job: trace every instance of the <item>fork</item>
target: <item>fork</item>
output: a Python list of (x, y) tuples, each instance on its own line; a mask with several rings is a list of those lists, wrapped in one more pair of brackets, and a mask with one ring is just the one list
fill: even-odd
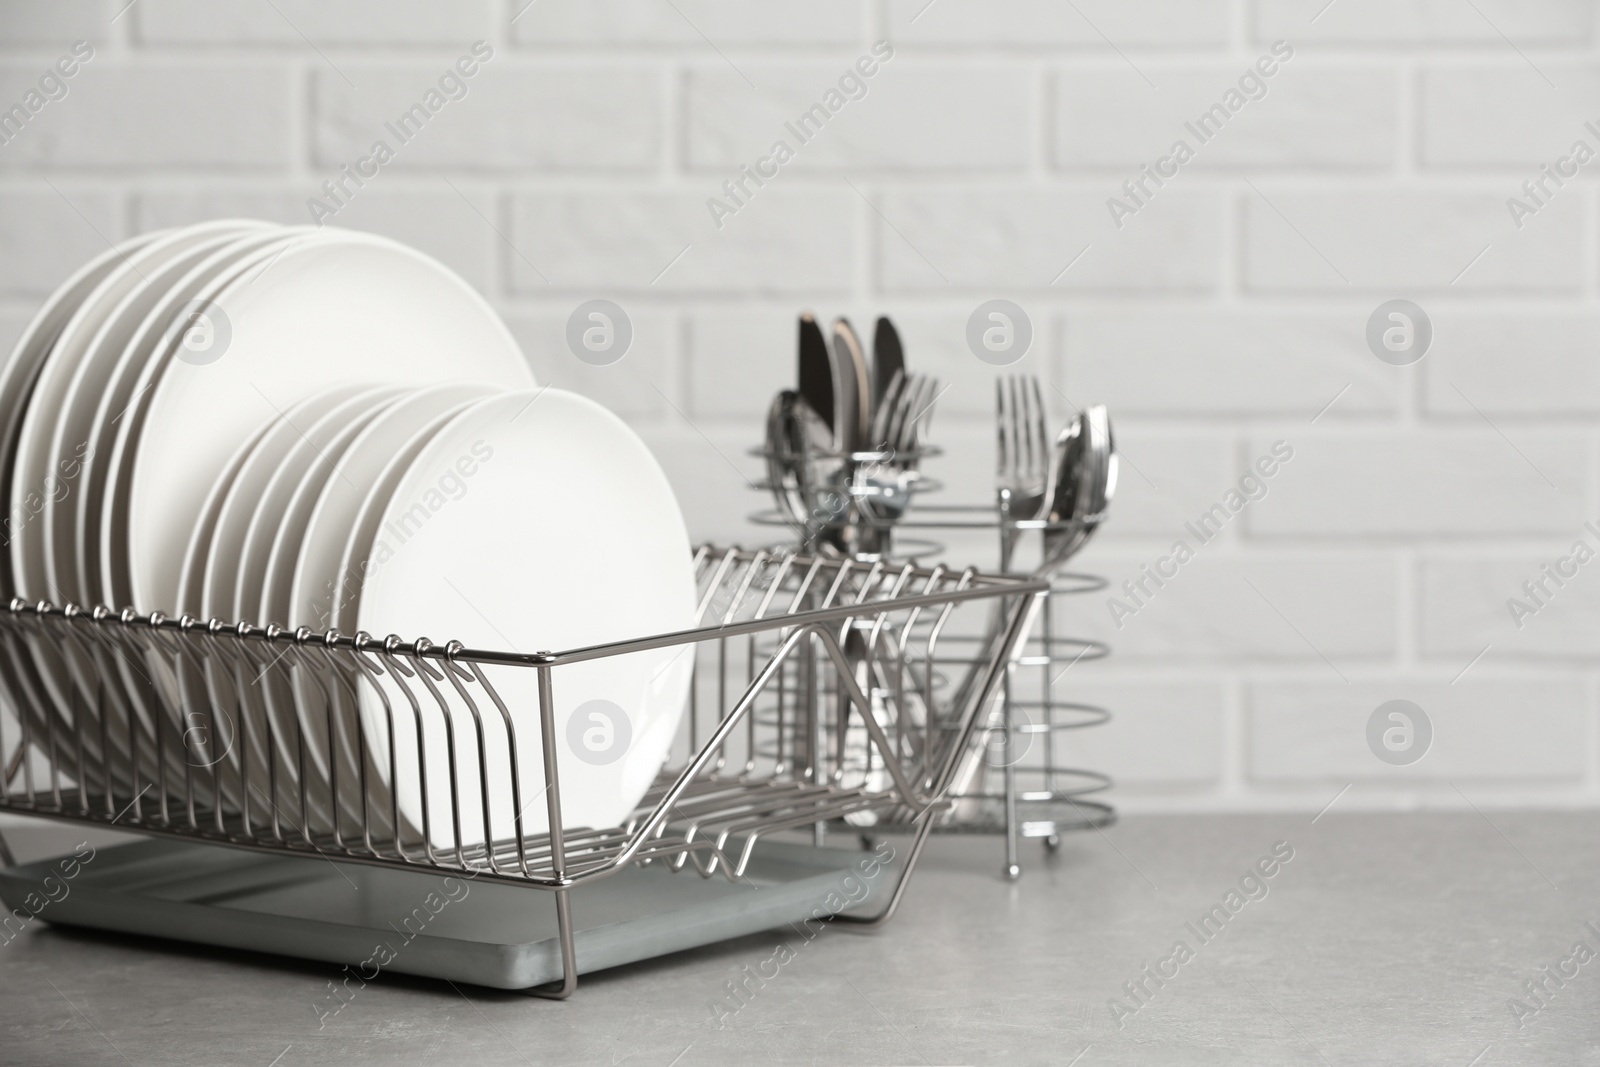
[[(898, 370), (888, 386), (873, 419), (870, 446), (898, 457), (916, 448), (919, 426), (926, 427), (938, 386), (937, 379), (924, 375), (905, 375)], [(901, 462), (915, 468), (915, 456)]]
[(898, 371), (887, 388), (874, 417), (869, 445), (883, 456), (862, 470), (862, 480), (872, 491), (864, 499), (877, 518), (893, 523), (901, 517), (909, 504), (914, 485), (919, 476), (918, 427), (925, 429), (937, 391), (937, 379), (922, 375), (906, 375)]
[[(995, 482), (1001, 529), (1000, 571), (1011, 572), (1013, 555), (1022, 531), (1016, 523), (1050, 519), (1056, 505), (1057, 485), (1066, 469), (1065, 454), (1072, 438), (1070, 432), (1059, 434), (1053, 446), (1045, 426), (1045, 410), (1037, 377), (1014, 377), (996, 380), (997, 461)], [(1000, 730), (1006, 741), (1006, 794), (1008, 806), (1014, 800), (1015, 767), (1010, 758), (1013, 741), (1011, 671), (1004, 673), (999, 703), (984, 711), (983, 729), (975, 732), (973, 738), (989, 737), (989, 731)], [(970, 796), (984, 788), (983, 781), (989, 772), (983, 744), (973, 744), (963, 757), (954, 780), (956, 793)], [(998, 652), (1003, 634), (1005, 612), (997, 609), (993, 611), (984, 641), (979, 661)], [(1034, 600), (1012, 653), (1014, 663), (1025, 649), (1043, 600)], [(975, 672), (963, 684), (955, 706), (965, 707), (978, 676)]]
[[(1037, 519), (1048, 505), (1048, 493), (1052, 470), (1052, 451), (1045, 425), (1045, 412), (1038, 378), (1014, 377), (996, 380), (996, 428), (998, 443), (995, 486), (1003, 523)], [(1002, 569), (1006, 569), (1020, 531), (1013, 527), (1004, 533)]]

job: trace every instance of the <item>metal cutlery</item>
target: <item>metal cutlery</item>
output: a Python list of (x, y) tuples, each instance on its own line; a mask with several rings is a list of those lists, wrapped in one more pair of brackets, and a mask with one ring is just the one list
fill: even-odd
[(937, 380), (923, 375), (906, 376), (902, 371), (890, 384), (874, 418), (871, 447), (880, 455), (862, 467), (863, 501), (871, 517), (880, 522), (895, 522), (904, 514), (920, 474), (920, 453), (918, 445), (918, 427), (925, 427), (937, 389)]
[(906, 390), (889, 427), (890, 436), (898, 442), (897, 447), (900, 452), (909, 454), (908, 460), (914, 467), (920, 464), (920, 438), (930, 425), (935, 403), (941, 392), (938, 379), (924, 375), (912, 376), (912, 386)]
[[(1046, 457), (1043, 407), (1037, 379), (997, 381), (997, 433), (999, 448), (995, 489), (1001, 511), (1002, 570), (1009, 570), (1014, 548), (1022, 530), (1006, 522), (1026, 522), (1043, 528), (1041, 557), (1031, 577), (1053, 579), (1062, 567), (1084, 547), (1103, 518), (1115, 490), (1117, 465), (1109, 418), (1105, 406), (1097, 404), (1075, 415), (1057, 436)], [(982, 782), (990, 771), (983, 744), (976, 744), (964, 757), (957, 780), (957, 792), (983, 792)], [(1010, 702), (1009, 675), (1001, 702), (988, 713), (987, 728), (1010, 732), (1004, 709)], [(1014, 657), (1026, 648), (1043, 601), (1038, 602), (1027, 617)], [(999, 620), (993, 618), (982, 647), (984, 655), (995, 653), (1002, 635)], [(1007, 741), (1007, 796), (1012, 795), (1015, 771)], [(1049, 630), (1046, 622), (1045, 654), (1049, 656)], [(957, 701), (967, 700), (972, 694), (963, 690)]]
[(940, 393), (936, 379), (908, 373), (898, 332), (886, 317), (877, 321), (871, 363), (848, 319), (835, 319), (826, 335), (813, 315), (803, 312), (798, 323), (798, 389), (780, 392), (768, 409), (766, 435), (767, 480), (784, 521), (804, 530), (804, 541), (821, 543), (846, 554), (876, 558), (888, 549), (889, 527), (904, 515), (915, 489), (933, 404)]
[(1118, 470), (1118, 463), (1109, 415), (1104, 405), (1094, 405), (1079, 414), (1064, 435), (1070, 434), (1070, 442), (1063, 468), (1060, 487), (1061, 499), (1045, 513), (1050, 525), (1045, 529), (1043, 554), (1036, 574), (1049, 577), (1085, 546), (1103, 519), (1115, 492)]
[[(886, 318), (876, 321), (869, 359), (848, 321), (838, 318), (824, 331), (809, 314), (800, 321), (802, 388), (793, 395), (780, 394), (768, 418), (769, 479), (779, 497), (780, 520), (801, 529), (804, 540), (839, 556), (877, 568), (892, 555), (894, 533), (910, 524), (920, 529), (969, 528), (970, 519), (907, 516), (913, 493), (932, 484), (919, 471), (931, 408), (941, 394), (936, 379), (908, 372), (898, 331)], [(1115, 494), (1119, 468), (1109, 416), (1100, 404), (1078, 412), (1053, 434), (1040, 380), (1030, 376), (996, 380), (995, 510), (983, 525), (999, 525), (1002, 572), (1047, 581), (1052, 596), (1091, 589), (1085, 576), (1058, 576), (1094, 535)], [(1018, 791), (1012, 732), (1034, 733), (1038, 728), (1015, 721), (1009, 671), (997, 692), (982, 691), (968, 678), (955, 683), (951, 705), (979, 722), (966, 751), (956, 756), (949, 794), (963, 798), (953, 817), (957, 824), (975, 824), (993, 816), (993, 803), (1004, 802), (1007, 831), (1015, 836), (1020, 802), (1062, 803), (1085, 790), (1058, 792), (1050, 782), (1052, 758), (1046, 743), (1044, 791)], [(1009, 654), (1018, 664), (1049, 667), (1062, 648), (1081, 644), (1053, 637), (1044, 594), (1032, 599), (1013, 627), (996, 615), (976, 638), (979, 660)], [(865, 759), (867, 722), (899, 684), (872, 661), (864, 635), (853, 628), (843, 636), (841, 665), (873, 703), (870, 715), (839, 718), (845, 749), (866, 761), (860, 771), (870, 783), (877, 773)], [(994, 765), (984, 758), (996, 737), (1007, 737), (1005, 766)], [(1023, 536), (1038, 531), (1040, 555), (1017, 556)], [(1005, 775), (1003, 795), (984, 782), (996, 772)], [(1017, 872), (1013, 838), (1007, 871)], [(1052, 723), (1048, 696), (1042, 706)], [(1078, 819), (1089, 817), (1073, 802)]]
[(783, 390), (774, 399), (768, 413), (765, 454), (768, 482), (783, 514), (791, 524), (804, 530), (803, 543), (815, 542), (819, 530), (830, 525), (847, 506), (844, 475), (847, 462), (834, 451), (832, 433), (820, 415), (796, 391)]
[(872, 357), (872, 406), (875, 413), (883, 408), (892, 383), (906, 374), (903, 347), (897, 330), (886, 316), (879, 316), (875, 328)]
[(893, 378), (879, 397), (874, 409), (868, 441), (870, 447), (881, 452), (892, 449), (892, 442), (889, 435), (896, 411), (906, 390), (908, 383), (903, 372), (899, 372)]
[(937, 379), (922, 375), (905, 376), (902, 371), (891, 381), (879, 406), (874, 414), (869, 441), (872, 448), (881, 452), (900, 454), (915, 450), (918, 426), (926, 426), (937, 387)]
[(833, 361), (827, 340), (815, 319), (808, 311), (800, 315), (798, 327), (798, 368), (797, 385), (799, 394), (816, 414), (821, 417), (832, 435), (834, 430), (835, 402)]
[(769, 408), (766, 426), (766, 443), (765, 454), (768, 482), (778, 503), (790, 520), (797, 525), (806, 525), (810, 510), (803, 471), (806, 443), (795, 408), (806, 403), (795, 390), (783, 390), (777, 394)]
[[(997, 411), (996, 420), (997, 446), (996, 495), (1003, 523), (1036, 523), (1044, 529), (1044, 548), (1035, 575), (1051, 575), (1087, 542), (1101, 520), (1115, 491), (1117, 463), (1108, 412), (1103, 405), (1094, 405), (1073, 417), (1050, 444), (1046, 435), (1042, 393), (1036, 378), (1012, 378), (996, 381)], [(1014, 525), (1003, 531), (1003, 568), (1009, 569), (1010, 557), (1022, 530)]]
[[(1053, 465), (1045, 427), (1045, 414), (1041, 391), (1036, 377), (996, 379), (996, 425), (997, 439), (996, 498), (1003, 523), (1040, 519), (1047, 502)], [(1006, 567), (1021, 530), (1013, 527), (1003, 532), (1004, 557), (1001, 567)]]
[(834, 319), (832, 327), (832, 345), (836, 414), (834, 424), (835, 438), (842, 452), (856, 452), (868, 446), (871, 393), (871, 386), (865, 354), (858, 337), (846, 318)]

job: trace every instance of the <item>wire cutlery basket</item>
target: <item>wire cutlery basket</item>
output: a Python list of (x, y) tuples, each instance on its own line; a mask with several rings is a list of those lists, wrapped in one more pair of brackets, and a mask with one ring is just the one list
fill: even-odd
[[(1109, 775), (1070, 763), (1073, 733), (1109, 722), (1112, 712), (1101, 706), (1060, 696), (1065, 674), (1080, 662), (1102, 659), (1111, 653), (1104, 642), (1063, 635), (1058, 612), (1074, 598), (1106, 587), (1104, 579), (1082, 574), (1058, 574), (1039, 606), (1037, 620), (1016, 647), (1001, 687), (979, 723), (966, 774), (959, 775), (952, 791), (957, 800), (939, 828), (949, 832), (1004, 834), (1006, 842), (1005, 874), (1012, 879), (1020, 875), (1019, 840), (1041, 838), (1050, 849), (1058, 847), (1062, 833), (1107, 826), (1116, 821), (1115, 807), (1096, 797), (1114, 785)], [(951, 669), (966, 667), (989, 650), (967, 643), (968, 657), (958, 658)]]
[[(937, 832), (995, 834), (1005, 838), (1004, 875), (1020, 877), (1020, 840), (1039, 839), (1054, 850), (1065, 832), (1106, 827), (1116, 820), (1115, 807), (1096, 797), (1114, 785), (1108, 774), (1068, 764), (1072, 732), (1109, 722), (1112, 713), (1103, 707), (1059, 696), (1062, 680), (1074, 665), (1107, 657), (1111, 649), (1103, 642), (1069, 636), (1064, 615), (1077, 598), (1106, 588), (1104, 579), (1090, 575), (1049, 571), (1026, 574), (1046, 587), (1010, 653), (1003, 680), (986, 701), (950, 788), (951, 805), (938, 816)], [(905, 492), (886, 511), (878, 478), (871, 476), (882, 456), (867, 453), (846, 457), (854, 463), (840, 488), (813, 490), (798, 527), (794, 505), (751, 514), (755, 524), (790, 529), (801, 543), (860, 559), (924, 561), (944, 555), (940, 535), (988, 530), (999, 536), (1001, 573), (1012, 574), (1021, 540), (1038, 537), (1049, 554), (1049, 538), (1061, 538), (1076, 548), (1086, 539), (1092, 524), (1012, 517), (1003, 505), (913, 504)], [(943, 676), (972, 679), (971, 672), (997, 655), (1005, 620), (995, 615), (986, 631), (948, 635), (931, 668)], [(788, 454), (768, 447), (756, 451), (769, 460), (769, 481), (754, 488), (770, 491)], [(920, 829), (904, 810), (873, 823), (880, 832)], [(914, 484), (919, 495), (943, 488), (937, 481), (920, 475)], [(910, 460), (939, 453), (930, 447)]]
[[(1028, 577), (1046, 582), (1046, 589), (1005, 658), (1005, 676), (993, 704), (982, 704), (977, 744), (964, 753), (951, 789), (956, 802), (941, 819), (942, 830), (1003, 833), (1006, 878), (1020, 877), (1019, 839), (1038, 836), (1053, 850), (1065, 830), (1102, 827), (1116, 818), (1110, 805), (1088, 798), (1111, 787), (1109, 776), (1058, 763), (1058, 736), (1107, 721), (1103, 708), (1058, 699), (1055, 686), (1075, 663), (1109, 654), (1106, 644), (1057, 636), (1054, 606), (1105, 586), (1098, 578), (1062, 573), (1105, 518), (1117, 483), (1118, 464), (1109, 414), (1102, 404), (1078, 411), (1052, 439), (1038, 378), (995, 379), (997, 468), (993, 505), (913, 507), (913, 501), (942, 487), (922, 473), (923, 461), (940, 453), (925, 441), (929, 415), (941, 393), (934, 379), (905, 373), (904, 352), (892, 323), (880, 317), (873, 349), (873, 381), (888, 380), (888, 389), (869, 389), (860, 343), (846, 319), (835, 320), (831, 350), (811, 314), (801, 315), (797, 390), (780, 390), (769, 405), (764, 443), (752, 452), (763, 459), (767, 477), (756, 489), (770, 493), (778, 507), (751, 515), (751, 522), (785, 528), (802, 548), (861, 561), (926, 560), (944, 553), (941, 544), (902, 533), (991, 529), (998, 534), (1000, 573), (1014, 574), (1020, 545), (1037, 537), (1039, 556)], [(933, 665), (961, 674), (994, 659), (1007, 632), (1005, 619), (996, 615), (986, 630), (949, 641), (966, 652)], [(883, 824), (891, 829), (904, 825), (904, 811)], [(963, 707), (971, 694), (964, 685), (955, 700)]]
[[(560, 965), (539, 995), (569, 996), (583, 967), (575, 941), (587, 888), (639, 867), (736, 881), (746, 876), (766, 840), (790, 830), (811, 830), (818, 845), (828, 824), (911, 828), (917, 835), (876, 915), (838, 917), (877, 924), (893, 915), (929, 830), (957, 801), (957, 780), (1008, 677), (1026, 630), (1050, 588), (1046, 581), (962, 569), (706, 546), (696, 550), (699, 624), (693, 629), (593, 647), (525, 654), (409, 640), (14, 602), (0, 614), (0, 750), (0, 812), (113, 826), (162, 839), (549, 891), (554, 898)], [(688, 705), (665, 765), (632, 815), (619, 826), (579, 827), (562, 824), (563, 774), (574, 779), (574, 756), (556, 709), (565, 671), (573, 665), (660, 649), (679, 649), (694, 662)], [(528, 760), (539, 760), (544, 789), (516, 795), (509, 819), (489, 803), (490, 776), (516, 787)], [(536, 672), (538, 707), (509, 708), (492, 680), (500, 670)], [(423, 758), (448, 761), (448, 789), (395, 754), (413, 729)], [(351, 766), (307, 758), (313, 730), (330, 754), (342, 740), (364, 755)], [(368, 731), (352, 707), (380, 707), (388, 731)], [(396, 798), (421, 795), (421, 819)], [(424, 735), (448, 739), (439, 752), (421, 744)]]

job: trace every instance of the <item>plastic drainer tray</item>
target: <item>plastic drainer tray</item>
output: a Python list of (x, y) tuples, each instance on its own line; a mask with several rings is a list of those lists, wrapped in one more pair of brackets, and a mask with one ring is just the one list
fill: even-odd
[[(563, 978), (555, 902), (518, 886), (309, 858), (263, 854), (169, 840), (149, 840), (104, 848), (77, 870), (66, 895), (42, 908), (40, 918), (53, 922), (345, 964), (369, 981), (375, 968), (517, 991)], [(627, 867), (572, 894), (577, 970), (587, 973), (863, 906), (892, 892), (898, 876), (894, 863), (875, 863), (874, 853), (795, 846), (765, 840), (739, 882), (667, 870), (659, 863)], [(26, 909), (28, 896), (60, 897), (60, 858), (0, 870), (0, 897), (8, 909)]]

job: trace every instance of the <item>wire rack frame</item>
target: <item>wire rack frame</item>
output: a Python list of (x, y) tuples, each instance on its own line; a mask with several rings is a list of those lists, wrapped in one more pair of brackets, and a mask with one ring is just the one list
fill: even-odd
[[(565, 978), (537, 995), (567, 997), (576, 987), (571, 890), (639, 863), (738, 879), (761, 838), (778, 832), (896, 811), (920, 825), (900, 878), (874, 925), (893, 916), (936, 814), (948, 807), (956, 767), (1002, 679), (1044, 582), (951, 569), (703, 546), (694, 552), (699, 600), (695, 629), (567, 651), (524, 654), (373, 636), (12, 601), (0, 614), (0, 694), (11, 717), (0, 715), (0, 811), (96, 824), (250, 850), (309, 855), (392, 868), (457, 873), (554, 893)], [(564, 667), (667, 648), (693, 649), (691, 696), (673, 755), (634, 813), (619, 827), (564, 825), (556, 698)], [(988, 662), (972, 662), (957, 687), (938, 685), (942, 638), (964, 615), (996, 613), (1006, 622)], [(449, 777), (448, 796), (429, 796), (426, 763), (414, 782), (423, 795), (420, 826), (399, 807), (407, 770), (395, 755), (412, 726), (424, 762), (424, 734), (442, 726)], [(514, 716), (491, 678), (503, 670), (536, 672), (538, 707)], [(343, 778), (337, 757), (322, 768), (306, 754), (312, 728), (331, 754), (342, 740), (363, 755)], [(511, 784), (513, 816), (497, 821), (488, 788), (493, 773)], [(524, 796), (518, 745), (548, 785)], [(381, 709), (382, 736), (369, 736), (357, 706)], [(542, 804), (547, 832), (530, 833), (526, 811)], [(505, 743), (503, 762), (489, 755), (495, 731)]]

